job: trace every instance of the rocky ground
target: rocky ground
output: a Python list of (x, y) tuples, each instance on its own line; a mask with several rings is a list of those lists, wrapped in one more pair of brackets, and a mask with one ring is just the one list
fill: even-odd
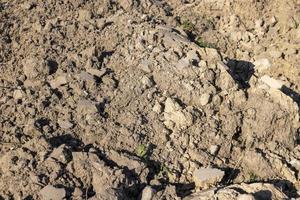
[(205, 199), (296, 199), (300, 197), (300, 124), (299, 120), (300, 90), (300, 2), (296, 0), (251, 0), (247, 1), (239, 0), (145, 0), (141, 1), (125, 0), (47, 0), (0, 0), (0, 198), (1, 199), (88, 199), (92, 200), (109, 199), (184, 199), (188, 200)]

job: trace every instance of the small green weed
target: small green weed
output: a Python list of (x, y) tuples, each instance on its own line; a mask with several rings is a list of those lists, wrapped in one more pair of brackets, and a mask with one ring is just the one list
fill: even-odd
[(191, 22), (189, 20), (185, 20), (182, 24), (183, 28), (184, 31), (191, 32), (195, 30), (195, 25)]
[(198, 37), (195, 41), (195, 43), (199, 46), (203, 48), (216, 48), (216, 45), (211, 43), (209, 43), (205, 41), (200, 37)]
[(249, 174), (249, 178), (250, 182), (255, 182), (259, 180), (259, 176), (254, 173), (255, 172), (250, 172)]
[(142, 144), (138, 145), (138, 146), (136, 150), (136, 153), (139, 157), (144, 158), (146, 157), (148, 149), (146, 145)]

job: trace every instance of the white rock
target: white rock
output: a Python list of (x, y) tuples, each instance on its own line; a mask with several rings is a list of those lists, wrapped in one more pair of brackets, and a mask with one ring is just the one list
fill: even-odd
[(40, 194), (42, 198), (42, 200), (63, 200), (65, 198), (66, 192), (64, 188), (55, 188), (55, 187), (51, 185), (48, 185), (45, 187), (41, 190), (40, 189)]
[(221, 181), (225, 174), (224, 171), (214, 168), (201, 168), (194, 171), (193, 178), (194, 181), (196, 186), (203, 188), (203, 187), (207, 187), (211, 185), (215, 185), (217, 183)]
[(22, 99), (23, 98), (23, 94), (22, 90), (18, 90), (20, 89), (16, 90), (15, 90), (13, 94), (13, 98), (16, 100)]
[(255, 200), (255, 197), (253, 195), (249, 194), (242, 194), (238, 196), (237, 199), (238, 200)]
[(253, 64), (254, 64), (255, 68), (258, 72), (261, 72), (271, 67), (272, 64), (271, 63), (268, 59), (264, 58), (256, 60)]
[(284, 84), (283, 82), (270, 77), (271, 76), (265, 75), (261, 77), (260, 80), (261, 81), (267, 85), (271, 88), (276, 89), (281, 89)]
[(209, 150), (212, 155), (216, 155), (217, 151), (218, 153), (219, 147), (218, 145), (213, 145), (211, 146), (210, 146)]
[(152, 200), (152, 199), (154, 195), (154, 188), (153, 190), (150, 186), (146, 186), (143, 190), (142, 192), (142, 196), (141, 200)]
[(211, 95), (207, 93), (203, 94), (202, 94), (200, 98), (200, 104), (203, 106), (207, 105), (210, 101), (211, 99)]
[(162, 112), (162, 107), (160, 103), (158, 102), (157, 101), (153, 107), (153, 111), (159, 114), (160, 113)]

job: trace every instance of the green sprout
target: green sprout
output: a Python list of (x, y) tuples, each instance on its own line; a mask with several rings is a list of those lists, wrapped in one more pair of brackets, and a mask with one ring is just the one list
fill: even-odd
[(255, 172), (250, 172), (249, 175), (250, 182), (255, 182), (259, 180), (259, 176), (254, 173)]
[(209, 43), (205, 41), (200, 37), (198, 37), (195, 41), (195, 42), (199, 47), (206, 48), (216, 48), (216, 46), (214, 44), (210, 43)]
[(146, 154), (147, 154), (147, 150), (148, 150), (146, 146), (147, 145), (141, 144), (139, 145), (138, 146), (136, 150), (136, 153), (139, 157), (144, 158), (145, 158)]
[(184, 30), (184, 31), (191, 32), (195, 30), (195, 25), (191, 22), (189, 20), (185, 20), (182, 25)]

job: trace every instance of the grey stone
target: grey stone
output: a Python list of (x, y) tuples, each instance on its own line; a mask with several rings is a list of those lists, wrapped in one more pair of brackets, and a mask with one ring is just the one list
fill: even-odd
[(57, 188), (51, 185), (48, 185), (46, 186), (42, 189), (41, 189), (39, 193), (40, 193), (42, 200), (63, 200), (65, 198), (66, 192), (64, 188)]
[(225, 174), (224, 171), (214, 168), (201, 168), (194, 171), (193, 178), (195, 182), (195, 185), (201, 188), (207, 187), (211, 185), (215, 185), (217, 183), (221, 181)]

